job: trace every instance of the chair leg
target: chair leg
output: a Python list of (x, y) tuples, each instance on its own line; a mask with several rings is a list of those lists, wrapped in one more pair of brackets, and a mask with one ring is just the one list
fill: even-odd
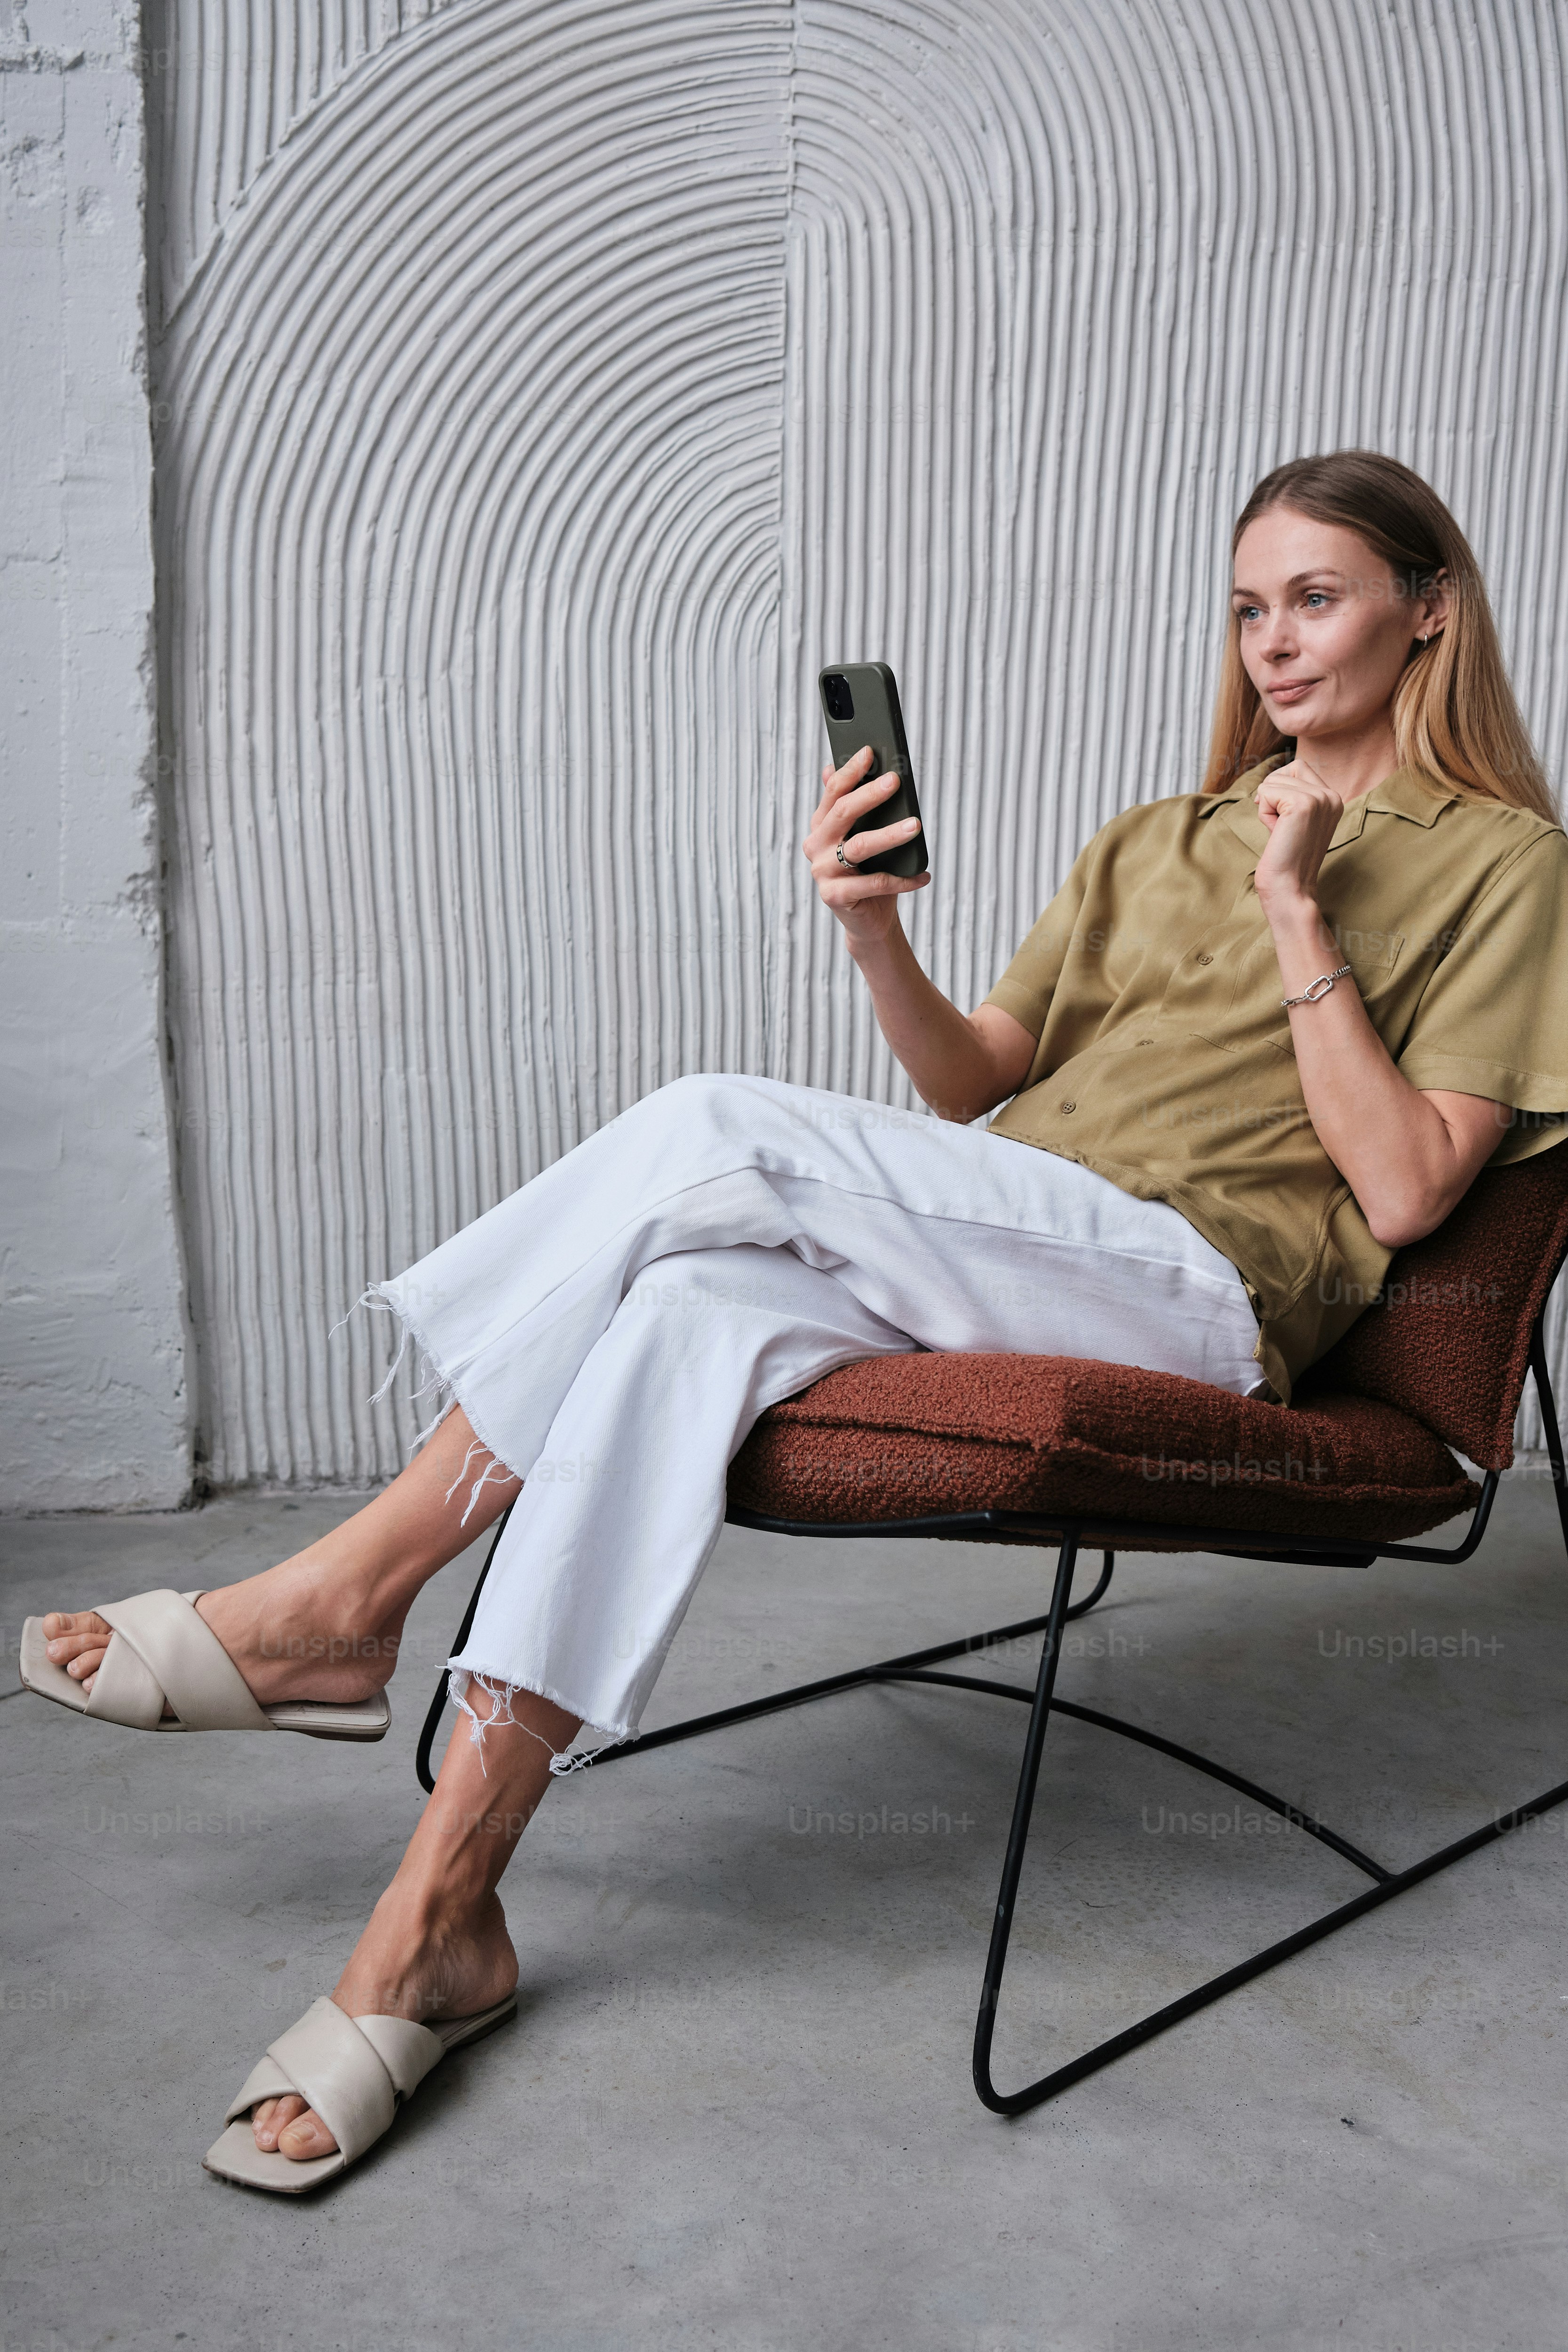
[(983, 2104), (994, 2113), (1008, 2114), (1017, 2111), (1017, 2098), (997, 2093), (991, 2077), (990, 2054), (997, 2005), (1050, 1709), (1078, 1548), (1077, 1534), (1066, 1533), (1063, 1538), (1021, 1768), (987, 1959), (974, 2039), (973, 2064), (974, 2085)]
[[(1027, 1692), (992, 1681), (931, 1671), (943, 1662), (1042, 1630), (1045, 1636), (999, 1891), (974, 2037), (973, 2069), (976, 2093), (989, 2111), (1010, 2117), (1026, 2111), (1378, 1906), (1522, 1824), (1568, 1801), (1566, 1781), (1401, 1871), (1386, 1870), (1290, 1806), (1192, 1751), (1096, 1711), (1061, 1701), (1062, 1711), (1170, 1753), (1179, 1760), (1256, 1797), (1319, 1837), (1378, 1882), (1366, 1891), (1017, 2091), (1001, 2094), (992, 2079), (990, 2052), (1066, 1622), (1092, 1609), (1110, 1582), (1115, 1554), (1105, 1550), (1101, 1575), (1089, 1595), (1076, 1604), (1069, 1601), (1079, 1538), (1070, 1527), (1062, 1532), (1049, 1615), (965, 1637), (708, 1714), (597, 1752), (598, 1764), (879, 1680), (931, 1681), (1026, 1701)], [(1568, 1547), (1568, 1475), (1539, 1320), (1531, 1339), (1530, 1360), (1540, 1398), (1560, 1517)], [(422, 1787), (433, 1789), (432, 1751), (447, 1701), (444, 1674), (434, 1695), (418, 1745), (416, 1769)], [(501, 1517), (453, 1647), (459, 1652), (471, 1628), (480, 1593), (510, 1511)], [(787, 1532), (833, 1533), (815, 1527)]]
[[(1085, 1603), (1069, 1604), (1079, 1537), (1071, 1528), (1063, 1531), (1049, 1613), (837, 1674), (687, 1720), (599, 1751), (587, 1760), (600, 1767), (637, 1753), (879, 1681), (927, 1682), (1000, 1696), (1030, 1706), (1031, 1710), (973, 2042), (973, 2079), (980, 2100), (992, 2112), (1013, 2117), (1043, 2102), (1391, 1899), (1568, 1800), (1568, 1780), (1398, 1872), (1386, 1869), (1297, 1808), (1210, 1759), (1138, 1726), (1053, 1696), (1064, 1625), (1100, 1596), (1110, 1580), (1113, 1555), (1107, 1551), (1101, 1579)], [(1319, 1839), (1377, 1883), (1366, 1890), (1014, 2093), (998, 2093), (990, 2068), (993, 2034), (1047, 1730), (1052, 1708), (1155, 1748), (1252, 1798)], [(986, 1678), (934, 1671), (943, 1664), (1038, 1632), (1045, 1637), (1035, 1692)], [(1535, 1365), (1565, 1531), (1568, 1536), (1563, 1445), (1542, 1354)], [(432, 1790), (431, 1751), (446, 1703), (445, 1674), (435, 1693), (419, 1743), (417, 1768), (422, 1787)], [(505, 1520), (503, 1515), (452, 1649), (458, 1652), (468, 1636)]]
[[(975, 2085), (983, 2103), (994, 2112), (1012, 2117), (1039, 2105), (1163, 2032), (1415, 1886), (1568, 1801), (1568, 1782), (1563, 1782), (1416, 1862), (1403, 1871), (1388, 1874), (1366, 1891), (1210, 1979), (1014, 2094), (997, 2094), (989, 2075), (989, 2030), (976, 2035)], [(993, 1986), (988, 1970), (987, 1990), (993, 2011), (1001, 1979)], [(983, 2002), (981, 2023), (985, 2026), (986, 2011)]]
[[(1077, 1546), (1076, 1536), (1064, 1536), (1026, 1741), (975, 2030), (972, 2072), (977, 2095), (989, 2111), (1010, 2117), (1027, 2111), (1362, 1916), (1521, 1826), (1568, 1801), (1566, 1780), (1399, 1871), (1387, 1870), (1288, 1804), (1257, 1789), (1257, 1798), (1320, 1838), (1377, 1882), (1373, 1885), (1014, 2093), (999, 2093), (992, 2077), (990, 2052), (1047, 1728), (1053, 1706), (1109, 1729), (1164, 1749), (1181, 1760), (1234, 1787), (1252, 1787), (1214, 1762), (1099, 1712), (1052, 1699)], [(1568, 1506), (1563, 1494), (1563, 1451), (1542, 1365), (1538, 1370), (1559, 1499), (1568, 1537)], [(1023, 1699), (1026, 1692), (971, 1677), (915, 1671), (890, 1678), (955, 1685)]]
[(1538, 1319), (1531, 1336), (1530, 1360), (1539, 1400), (1564, 1544), (1568, 1548), (1568, 1477), (1565, 1474), (1563, 1444), (1550, 1380), (1545, 1347), (1543, 1318)]
[(1110, 1587), (1114, 1568), (1115, 1553), (1109, 1549), (1102, 1552), (1102, 1570), (1097, 1583), (1085, 1598), (1069, 1605), (1065, 1612), (1066, 1620), (1074, 1620), (1086, 1613), (1097, 1605)]
[[(1378, 1880), (1371, 1888), (1017, 2092), (1004, 2095), (996, 2090), (989, 2065), (994, 2022), (1057, 1671), (1061, 1623), (1097, 1600), (1110, 1579), (1112, 1555), (1106, 1553), (1104, 1573), (1094, 1593), (1076, 1609), (1067, 1608), (1077, 1538), (1066, 1538), (1058, 1557), (1058, 1573), (1031, 1713), (975, 2032), (973, 2074), (979, 2099), (990, 2111), (1010, 2116), (1025, 2112), (1215, 2000), (1520, 1826), (1568, 1801), (1566, 1781), (1398, 1872), (1386, 1871), (1341, 1843), (1342, 1851)], [(1529, 1355), (1540, 1402), (1564, 1542), (1568, 1547), (1568, 1467), (1549, 1375), (1542, 1318), (1537, 1318)], [(1100, 1717), (1108, 1729), (1133, 1729)], [(1213, 1768), (1194, 1755), (1186, 1759), (1205, 1770)]]

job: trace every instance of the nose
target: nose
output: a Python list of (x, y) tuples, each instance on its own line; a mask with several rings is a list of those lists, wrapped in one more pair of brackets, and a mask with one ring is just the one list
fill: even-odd
[(1288, 602), (1273, 606), (1263, 626), (1260, 651), (1265, 661), (1277, 662), (1292, 658), (1298, 648), (1293, 615), (1289, 605)]

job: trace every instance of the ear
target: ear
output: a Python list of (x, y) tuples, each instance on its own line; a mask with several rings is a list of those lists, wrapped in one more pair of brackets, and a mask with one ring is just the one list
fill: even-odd
[(1436, 574), (1430, 588), (1415, 604), (1413, 616), (1415, 624), (1413, 634), (1418, 638), (1428, 638), (1441, 631), (1450, 618), (1453, 600), (1450, 576), (1446, 567)]

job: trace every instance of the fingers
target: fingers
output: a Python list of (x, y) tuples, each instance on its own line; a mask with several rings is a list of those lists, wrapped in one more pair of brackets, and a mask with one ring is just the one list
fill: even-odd
[(814, 819), (814, 824), (852, 783), (860, 781), (867, 773), (871, 757), (871, 746), (865, 746), (839, 769), (835, 769), (830, 761), (825, 762), (822, 772), (823, 796)]
[(813, 814), (804, 846), (805, 854), (809, 857), (813, 853), (813, 845), (820, 842), (824, 835), (825, 829), (846, 788), (844, 781), (856, 763), (850, 761), (844, 770), (837, 770), (826, 765), (823, 772), (823, 794)]
[(894, 770), (871, 777), (872, 746), (864, 746), (839, 768), (824, 765), (824, 793), (802, 846), (821, 898), (832, 912), (847, 920), (857, 908), (868, 908), (872, 901), (908, 894), (929, 886), (930, 873), (910, 877), (861, 871), (862, 865), (912, 840), (921, 830), (919, 818), (909, 817), (851, 835), (851, 827), (896, 792), (901, 780)]
[(883, 873), (871, 874), (861, 877), (842, 876), (838, 881), (818, 881), (818, 892), (824, 903), (837, 913), (845, 912), (873, 899), (908, 894), (929, 886), (931, 877), (929, 872), (909, 878)]
[(1292, 789), (1304, 790), (1313, 799), (1338, 798), (1316, 769), (1304, 758), (1297, 757), (1271, 772), (1258, 788), (1258, 798), (1261, 801), (1268, 796)]
[[(917, 835), (921, 829), (918, 818), (900, 819), (889, 826), (861, 832), (841, 840), (845, 856), (853, 865), (858, 866), (887, 851), (899, 847)], [(836, 845), (831, 855), (830, 865), (841, 873), (844, 869), (838, 863)]]
[(825, 768), (823, 798), (814, 817), (814, 829), (832, 812), (837, 811), (858, 789), (865, 788), (868, 797), (856, 806), (873, 805), (879, 795), (874, 787), (886, 784), (887, 777), (871, 777), (872, 747), (865, 746), (839, 769)]
[[(870, 746), (865, 748), (841, 769), (826, 772), (825, 792), (802, 845), (803, 854), (815, 867), (824, 850), (830, 854), (841, 841), (846, 841), (853, 824), (896, 792), (900, 780), (894, 770), (871, 777), (864, 774), (870, 759)], [(862, 856), (875, 855), (875, 850), (863, 850)], [(883, 846), (897, 845), (896, 840), (889, 840)], [(918, 823), (911, 823), (911, 830), (918, 829)]]
[(1340, 795), (1305, 761), (1292, 761), (1266, 778), (1258, 789), (1255, 806), (1270, 839), (1256, 870), (1255, 884), (1261, 897), (1273, 898), (1281, 893), (1313, 893), (1323, 856), (1337, 828), (1344, 805)]
[(862, 785), (845, 794), (835, 803), (827, 830), (833, 839), (846, 839), (849, 831), (862, 816), (871, 813), (899, 788), (900, 780), (896, 772), (889, 771), (868, 780)]
[(830, 797), (836, 798), (853, 786), (863, 782), (869, 773), (873, 754), (871, 745), (864, 746), (837, 770), (828, 769), (825, 779)]

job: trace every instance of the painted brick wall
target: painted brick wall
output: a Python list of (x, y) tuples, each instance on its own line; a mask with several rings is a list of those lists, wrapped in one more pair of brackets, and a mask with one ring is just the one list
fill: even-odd
[(142, 266), (145, 161), (136, 13), (58, 0), (13, 17), (0, 33), (0, 630), (5, 645), (0, 731), (5, 852), (0, 861), (0, 1508), (142, 1507), (178, 1503), (189, 1489), (189, 1423), (182, 1291), (167, 1110), (153, 698), (152, 488)]

